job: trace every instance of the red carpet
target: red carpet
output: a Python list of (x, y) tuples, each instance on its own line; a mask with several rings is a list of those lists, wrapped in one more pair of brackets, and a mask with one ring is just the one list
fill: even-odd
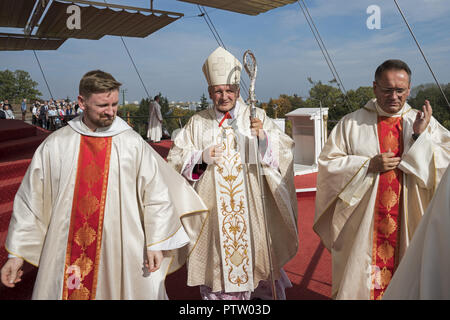
[(298, 205), (299, 250), (297, 254), (285, 267), (285, 271), (293, 284), (292, 288), (286, 290), (287, 299), (328, 299), (331, 295), (331, 255), (321, 243), (319, 238), (312, 229), (314, 219), (315, 197), (315, 192), (308, 192), (304, 193), (297, 193)]
[[(13, 200), (36, 149), (39, 144), (51, 133), (41, 128), (30, 125), (20, 120), (0, 120), (0, 267), (7, 261), (7, 253), (4, 247), (13, 206)], [(30, 299), (34, 283), (36, 277), (37, 269), (25, 262), (24, 269), (24, 274), (22, 282), (17, 285), (16, 290), (11, 290), (0, 284), (0, 299), (7, 300)]]
[[(314, 214), (314, 208), (315, 192), (297, 193), (298, 208), (299, 250), (296, 256), (285, 266), (285, 270), (292, 283), (293, 287), (286, 290), (287, 299), (291, 300), (312, 299), (329, 299), (331, 292), (331, 260), (330, 255), (320, 243), (319, 239), (312, 229)], [(14, 196), (18, 188), (32, 156), (37, 147), (49, 133), (44, 130), (24, 124), (22, 121), (0, 120), (0, 267), (6, 260), (6, 252), (3, 245), (6, 237)], [(200, 296), (198, 287), (186, 287), (186, 269), (184, 267), (167, 277), (166, 282), (167, 293), (170, 299), (199, 300)], [(30, 299), (36, 275), (37, 269), (26, 263), (24, 279), (13, 289), (9, 289), (0, 284), (0, 300), (23, 300)], [(295, 185), (297, 189), (315, 187), (316, 174), (295, 176)], [(165, 159), (172, 144), (171, 140), (163, 140), (159, 143), (149, 144)], [(7, 132), (7, 139), (3, 133)]]
[(23, 177), (31, 161), (32, 155), (41, 142), (48, 136), (49, 132), (38, 127), (30, 125), (20, 120), (2, 120), (0, 122), (0, 264), (2, 267), (7, 258), (7, 253), (4, 247), (4, 243), (6, 236), (12, 209), (14, 197), (19, 187)]
[(317, 176), (317, 172), (316, 172), (308, 174), (294, 176), (294, 182), (296, 190), (301, 189), (308, 189), (315, 188), (316, 186)]
[(173, 141), (169, 140), (161, 140), (161, 142), (157, 143), (150, 143), (150, 144), (159, 154), (159, 155), (165, 159), (166, 159), (170, 149), (173, 143)]

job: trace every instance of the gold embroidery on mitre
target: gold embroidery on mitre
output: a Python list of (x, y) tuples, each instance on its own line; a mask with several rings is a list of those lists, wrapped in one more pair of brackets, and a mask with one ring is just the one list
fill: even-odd
[(382, 233), (386, 236), (384, 237), (389, 237), (392, 233), (396, 231), (397, 225), (394, 219), (388, 214), (384, 219), (380, 221), (378, 229), (380, 230), (378, 231)]
[(102, 176), (102, 169), (98, 166), (94, 160), (93, 160), (83, 169), (83, 173), (82, 176), (84, 181), (88, 183), (89, 186), (92, 186), (92, 184), (98, 181)]
[(96, 231), (93, 229), (85, 222), (83, 226), (77, 230), (74, 239), (77, 244), (84, 249), (93, 243), (96, 237)]
[(390, 132), (383, 138), (383, 146), (384, 150), (391, 150), (391, 152), (394, 152), (398, 150), (399, 144), (398, 139), (393, 135), (392, 131), (388, 131)]
[(380, 271), (380, 284), (382, 289), (385, 289), (388, 285), (389, 284), (392, 277), (392, 272), (385, 267)]
[(83, 280), (92, 270), (93, 265), (93, 261), (84, 253), (81, 254), (81, 255), (73, 264), (79, 267), (80, 269), (81, 280)]
[(392, 207), (396, 205), (398, 200), (398, 195), (393, 190), (390, 185), (387, 190), (385, 190), (381, 196), (381, 202), (384, 207), (389, 211), (393, 208)]
[(69, 299), (72, 300), (89, 300), (90, 295), (90, 291), (81, 284), (80, 283), (80, 288), (74, 290), (71, 294)]
[(84, 215), (87, 220), (91, 214), (92, 214), (99, 209), (100, 203), (97, 197), (96, 197), (89, 192), (81, 199), (80, 199), (78, 207), (79, 211)]
[(379, 246), (377, 251), (378, 255), (383, 261), (386, 264), (388, 260), (392, 258), (394, 254), (394, 248), (390, 245), (388, 241), (386, 241), (381, 245)]

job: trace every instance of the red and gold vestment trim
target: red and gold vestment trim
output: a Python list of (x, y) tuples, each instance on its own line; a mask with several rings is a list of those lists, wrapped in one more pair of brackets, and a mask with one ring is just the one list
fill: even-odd
[(64, 300), (90, 300), (95, 299), (97, 283), (98, 269), (100, 257), (103, 226), (103, 220), (109, 169), (112, 137), (97, 137), (81, 136), (76, 179), (67, 247), (62, 298)]
[[(372, 273), (371, 300), (381, 299), (393, 275), (398, 264), (399, 230), (400, 221), (402, 177), (402, 172), (398, 169), (380, 173), (380, 177), (378, 187), (374, 213), (373, 247), (372, 254)], [(403, 138), (402, 117), (378, 117), (378, 135), (381, 154), (390, 151), (394, 153), (394, 157), (401, 157), (403, 150)]]

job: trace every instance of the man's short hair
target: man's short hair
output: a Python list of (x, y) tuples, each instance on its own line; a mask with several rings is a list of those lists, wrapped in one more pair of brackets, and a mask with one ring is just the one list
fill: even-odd
[(88, 72), (84, 75), (80, 81), (79, 88), (79, 94), (85, 98), (89, 98), (91, 94), (97, 93), (101, 93), (113, 91), (118, 90), (122, 84), (115, 79), (112, 75), (106, 72), (99, 70), (94, 70)]
[(375, 75), (375, 81), (379, 80), (383, 72), (387, 71), (388, 70), (403, 70), (408, 74), (409, 82), (411, 82), (411, 71), (409, 67), (404, 61), (396, 59), (389, 59), (391, 60), (387, 60), (380, 65), (376, 70)]
[(157, 94), (155, 97), (154, 95), (154, 100), (156, 100), (160, 98), (159, 94), (158, 96)]

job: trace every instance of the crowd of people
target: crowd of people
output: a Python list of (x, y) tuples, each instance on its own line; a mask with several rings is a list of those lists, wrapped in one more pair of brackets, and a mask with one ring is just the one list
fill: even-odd
[[(32, 116), (31, 120), (33, 125), (37, 125), (45, 129), (53, 130), (61, 127), (65, 123), (67, 119), (71, 119), (75, 116), (83, 112), (76, 101), (68, 101), (63, 99), (57, 100), (52, 99), (48, 100), (37, 100), (29, 105), (29, 111)], [(0, 119), (15, 119), (14, 111), (12, 106), (6, 98), (5, 100), (0, 102)], [(27, 110), (27, 99), (24, 98), (21, 103), (21, 110), (22, 120), (25, 121)]]
[(65, 120), (68, 116), (76, 115), (82, 113), (82, 110), (75, 101), (69, 102), (65, 100), (55, 100), (51, 99), (47, 101), (37, 101), (30, 107), (32, 115), (32, 124), (40, 126), (45, 129), (57, 129), (62, 126)]

